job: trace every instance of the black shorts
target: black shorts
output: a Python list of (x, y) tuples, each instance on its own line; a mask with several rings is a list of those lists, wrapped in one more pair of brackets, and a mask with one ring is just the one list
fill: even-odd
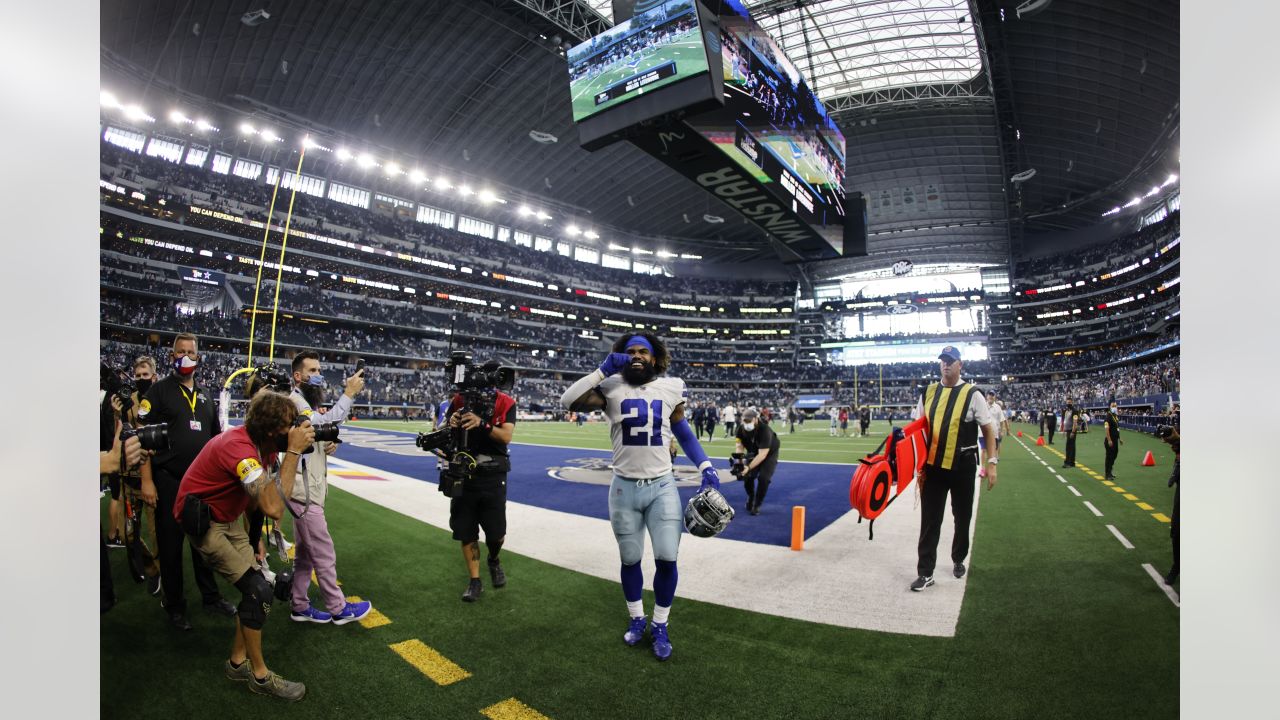
[(480, 528), (484, 530), (486, 541), (505, 537), (506, 531), (505, 505), (506, 501), (506, 480), (505, 475), (499, 480), (488, 478), (478, 480), (474, 479), (465, 484), (463, 495), (451, 499), (449, 522), (453, 539), (469, 544), (478, 541)]

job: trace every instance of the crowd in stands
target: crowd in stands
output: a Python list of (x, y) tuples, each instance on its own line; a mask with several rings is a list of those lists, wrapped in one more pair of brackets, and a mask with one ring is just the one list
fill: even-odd
[(1001, 358), (1000, 365), (1003, 374), (1016, 375), (1050, 372), (1067, 372), (1109, 365), (1131, 358), (1142, 353), (1164, 347), (1177, 341), (1177, 335), (1143, 339), (1114, 346), (1085, 349), (1069, 355), (1048, 356), (1035, 353), (1009, 354)]
[[(1119, 268), (1145, 257), (1149, 257), (1180, 232), (1180, 212), (1175, 211), (1163, 220), (1122, 237), (1111, 239), (1103, 243), (1046, 257), (1021, 260), (1015, 264), (1012, 282), (1014, 292), (1083, 280), (1087, 282), (1097, 275)], [(1171, 256), (1178, 252), (1176, 248), (1171, 251)]]

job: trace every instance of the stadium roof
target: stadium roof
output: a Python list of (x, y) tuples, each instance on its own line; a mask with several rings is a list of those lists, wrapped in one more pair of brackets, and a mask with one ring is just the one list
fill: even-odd
[[(827, 0), (746, 0), (759, 20), (815, 84), (847, 136), (847, 187), (871, 198), (869, 259), (819, 263), (808, 271), (813, 279), (894, 260), (1001, 261), (1045, 233), (1097, 225), (1103, 212), (1177, 170), (1178, 94), (1178, 3), (1159, 0), (1050, 0), (1038, 14), (1017, 16), (1017, 0), (862, 2)], [(714, 261), (774, 258), (769, 240), (743, 217), (649, 156), (624, 142), (591, 154), (579, 148), (571, 118), (562, 46), (610, 26), (606, 0), (384, 0), (369, 2), (272, 0), (268, 20), (253, 26), (241, 21), (256, 5), (219, 0), (197, 3), (127, 0), (102, 6), (102, 87), (153, 106), (147, 110), (162, 119), (174, 98), (212, 103), (262, 124), (324, 133), (402, 165), (495, 183), (498, 190), (546, 198), (558, 220), (595, 226), (606, 242), (623, 231), (671, 241), (670, 249), (697, 252)], [(530, 129), (551, 133), (560, 141), (544, 145), (529, 138)], [(1036, 177), (1015, 185), (1011, 176), (1032, 169)], [(726, 218), (720, 225), (702, 221), (704, 213)], [(1122, 222), (1136, 210), (1110, 218)]]

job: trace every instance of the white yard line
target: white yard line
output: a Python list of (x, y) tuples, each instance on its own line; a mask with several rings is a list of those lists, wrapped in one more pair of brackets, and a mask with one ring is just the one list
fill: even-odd
[(1080, 497), (1082, 496), (1081, 493), (1072, 486), (1071, 485), (1067, 485), (1067, 489), (1072, 492), (1075, 496)]
[(1164, 583), (1163, 578), (1151, 564), (1144, 563), (1142, 566), (1173, 604), (1176, 607), (1180, 607), (1180, 595), (1169, 586)]
[(1092, 503), (1088, 501), (1084, 501), (1084, 505), (1097, 517), (1102, 517), (1103, 513), (1098, 510)]
[(1107, 524), (1107, 527), (1126, 549), (1134, 549), (1134, 545), (1123, 536), (1114, 525)]

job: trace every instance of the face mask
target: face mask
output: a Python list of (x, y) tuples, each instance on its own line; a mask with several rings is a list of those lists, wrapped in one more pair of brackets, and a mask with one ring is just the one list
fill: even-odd
[(189, 376), (194, 373), (199, 364), (198, 360), (186, 355), (183, 355), (173, 361), (172, 365), (176, 373), (182, 376)]
[(1112, 413), (1116, 413), (1117, 412), (1117, 408), (1116, 406), (1112, 406), (1110, 409), (1110, 410)]
[(742, 425), (743, 430), (749, 432), (753, 431), (755, 428), (755, 422), (743, 422)]
[(135, 379), (134, 383), (140, 397), (145, 395), (153, 381), (150, 379)]
[(324, 375), (319, 374), (308, 376), (306, 384), (319, 387), (325, 387), (327, 384)]

